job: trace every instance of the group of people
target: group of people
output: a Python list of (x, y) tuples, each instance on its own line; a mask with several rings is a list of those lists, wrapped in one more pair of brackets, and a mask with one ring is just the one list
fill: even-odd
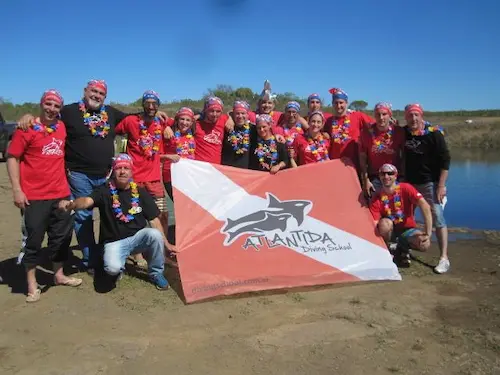
[[(293, 101), (286, 103), (283, 113), (276, 110), (276, 99), (267, 80), (254, 112), (246, 101), (237, 100), (226, 113), (221, 98), (208, 97), (200, 114), (187, 107), (180, 108), (172, 118), (160, 110), (159, 94), (150, 90), (143, 93), (141, 113), (126, 114), (104, 103), (108, 90), (105, 81), (93, 80), (84, 88), (82, 101), (64, 106), (62, 95), (55, 90), (48, 90), (42, 95), (38, 117), (28, 113), (21, 118), (8, 150), (7, 166), (12, 185), (15, 205), (20, 208), (26, 232), (22, 260), (27, 272), (27, 302), (39, 301), (41, 293), (35, 277), (36, 262), (46, 232), (48, 236), (48, 249), (54, 263), (56, 285), (79, 286), (83, 280), (63, 275), (62, 264), (68, 257), (73, 228), (82, 252), (82, 267), (91, 272), (100, 267), (115, 280), (119, 278), (129, 257), (138, 265), (147, 267), (151, 281), (160, 291), (170, 287), (163, 274), (165, 263), (175, 265), (176, 247), (167, 240), (166, 194), (174, 200), (170, 172), (172, 163), (184, 158), (277, 174), (283, 169), (342, 158), (357, 169), (362, 187), (379, 232), (388, 245), (395, 244), (395, 258), (402, 266), (409, 265), (411, 249), (424, 251), (429, 248), (433, 224), (442, 254), (435, 272), (446, 273), (450, 266), (447, 254), (447, 230), (443, 215), (443, 209), (450, 158), (441, 128), (424, 121), (422, 107), (416, 103), (405, 107), (406, 128), (392, 118), (392, 109), (390, 103), (377, 103), (373, 118), (364, 113), (348, 109), (348, 95), (340, 88), (331, 89), (333, 113), (322, 112), (322, 98), (317, 94), (309, 95), (307, 116), (301, 116), (300, 103)], [(128, 138), (126, 152), (115, 156), (114, 143), (115, 135), (124, 135)], [(100, 213), (99, 242), (95, 241), (92, 219), (92, 208), (98, 208)], [(421, 208), (425, 223), (423, 230), (418, 230), (413, 215), (417, 206)]]

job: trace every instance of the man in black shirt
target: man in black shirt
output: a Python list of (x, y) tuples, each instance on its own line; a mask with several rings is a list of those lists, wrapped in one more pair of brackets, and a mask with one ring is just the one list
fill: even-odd
[(414, 185), (430, 205), (441, 255), (438, 265), (433, 269), (438, 273), (446, 273), (450, 267), (447, 250), (448, 246), (448, 232), (443, 210), (446, 199), (446, 183), (450, 162), (450, 154), (444, 138), (444, 133), (440, 127), (431, 124), (423, 120), (423, 110), (420, 104), (410, 104), (405, 107), (405, 118), (407, 123), (405, 149), (405, 175), (406, 181)]
[[(67, 136), (65, 150), (65, 159), (69, 182), (73, 199), (90, 195), (93, 189), (104, 184), (111, 165), (112, 158), (115, 152), (114, 146), (115, 132), (115, 126), (128, 115), (113, 107), (104, 104), (107, 94), (107, 84), (102, 80), (90, 80), (86, 87), (81, 101), (64, 106), (61, 112), (61, 119), (66, 126)], [(91, 270), (100, 264), (100, 250), (96, 247), (92, 217), (92, 210), (81, 210), (74, 215), (75, 223), (75, 233), (82, 252), (82, 265)], [(23, 116), (20, 121), (20, 127), (24, 129), (28, 128), (33, 120), (33, 116), (29, 114)], [(167, 115), (163, 112), (157, 112), (158, 116), (167, 121)]]
[[(80, 197), (73, 201), (61, 201), (59, 207), (65, 211), (89, 209), (95, 207), (99, 208), (100, 216), (100, 226), (99, 243), (104, 246), (104, 271), (110, 275), (117, 276), (123, 271), (127, 257), (132, 254), (142, 253), (147, 261), (150, 280), (161, 290), (168, 289), (169, 285), (163, 274), (164, 266), (164, 248), (174, 250), (165, 237), (159, 218), (160, 213), (153, 198), (144, 188), (138, 187), (132, 178), (132, 160), (128, 154), (120, 154), (114, 159), (112, 177), (105, 184), (95, 188), (88, 197)], [(151, 228), (147, 227), (149, 222)]]
[(234, 129), (229, 131), (226, 129), (223, 143), (222, 156), (222, 164), (239, 168), (248, 169), (249, 163), (250, 146), (255, 143), (257, 135), (255, 125), (250, 123), (248, 114), (250, 110), (250, 107), (248, 103), (244, 101), (235, 101), (233, 105), (232, 116), (235, 124)]

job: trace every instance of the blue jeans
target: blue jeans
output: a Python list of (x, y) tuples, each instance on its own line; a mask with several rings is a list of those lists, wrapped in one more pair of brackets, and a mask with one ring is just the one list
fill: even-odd
[(124, 270), (127, 257), (132, 254), (142, 253), (148, 264), (148, 272), (151, 277), (159, 274), (163, 275), (164, 265), (164, 239), (162, 234), (159, 230), (152, 228), (143, 228), (134, 235), (120, 240), (104, 244), (104, 271), (110, 275), (117, 275)]
[[(77, 210), (74, 216), (74, 228), (78, 243), (82, 251), (82, 263), (86, 266), (92, 268), (99, 264), (98, 253), (99, 255), (98, 249), (96, 245), (92, 219), (93, 215), (92, 210)], [(104, 184), (107, 178), (87, 175), (81, 172), (69, 171), (68, 174), (68, 181), (71, 189), (72, 199), (89, 196), (94, 189), (95, 188)]]

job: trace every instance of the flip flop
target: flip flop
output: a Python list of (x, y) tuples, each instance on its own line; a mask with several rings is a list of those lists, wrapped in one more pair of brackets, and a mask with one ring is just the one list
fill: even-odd
[(135, 260), (132, 256), (129, 256), (128, 259), (136, 266), (140, 268), (146, 269), (148, 268), (148, 264), (146, 260), (144, 259), (140, 259), (139, 261)]
[(28, 293), (27, 295), (26, 302), (29, 303), (33, 303), (39, 301), (41, 296), (41, 290), (37, 288), (35, 292), (33, 293)]
[(83, 281), (82, 279), (70, 277), (63, 283), (59, 283), (56, 281), (55, 280), (55, 285), (58, 286), (62, 286), (77, 287), (81, 285)]

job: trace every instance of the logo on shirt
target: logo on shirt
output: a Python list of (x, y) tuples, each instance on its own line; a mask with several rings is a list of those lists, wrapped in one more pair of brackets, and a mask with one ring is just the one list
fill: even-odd
[(220, 132), (216, 130), (212, 130), (211, 133), (205, 135), (203, 139), (207, 142), (212, 144), (216, 144), (218, 145), (222, 144), (222, 139), (221, 134)]
[(63, 140), (55, 139), (57, 138), (52, 138), (52, 141), (44, 146), (43, 145), (42, 151), (42, 155), (59, 156), (63, 156), (64, 154), (63, 149), (62, 151)]
[(373, 144), (371, 149), (372, 153), (377, 154), (386, 154), (391, 155), (395, 153), (395, 151), (391, 148), (390, 147), (392, 144), (392, 140), (391, 142), (385, 145), (385, 147), (381, 148), (382, 147), (375, 145), (377, 144)]
[(420, 141), (416, 139), (413, 139), (406, 141), (405, 146), (407, 149), (414, 153), (419, 154), (423, 154), (423, 151), (419, 150), (419, 146), (421, 145), (421, 141)]

